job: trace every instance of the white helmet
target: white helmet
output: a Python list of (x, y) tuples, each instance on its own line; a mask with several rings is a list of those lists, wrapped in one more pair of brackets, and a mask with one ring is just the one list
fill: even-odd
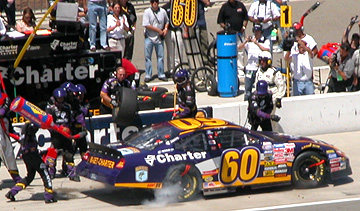
[(263, 51), (259, 54), (259, 58), (263, 58), (272, 59), (272, 56), (270, 52), (268, 51)]

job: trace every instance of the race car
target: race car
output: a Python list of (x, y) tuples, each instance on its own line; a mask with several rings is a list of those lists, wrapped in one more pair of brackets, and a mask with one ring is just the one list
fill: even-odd
[(324, 142), (303, 137), (270, 132), (253, 131), (224, 120), (212, 118), (185, 118), (150, 125), (132, 134), (122, 141), (104, 146), (92, 143), (89, 144), (89, 150), (77, 167), (77, 173), (81, 176), (117, 187), (157, 189), (168, 187), (175, 185), (180, 187), (175, 195), (180, 201), (191, 200), (202, 191), (204, 195), (235, 191), (237, 187), (249, 186), (258, 188), (278, 185), (293, 184), (300, 188), (311, 188), (319, 185), (328, 179), (335, 180), (352, 174), (349, 160), (342, 151), (331, 145)]

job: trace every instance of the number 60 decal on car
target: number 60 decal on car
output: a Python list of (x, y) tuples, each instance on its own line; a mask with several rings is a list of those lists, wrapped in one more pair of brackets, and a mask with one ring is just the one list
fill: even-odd
[(193, 27), (196, 22), (197, 18), (198, 4), (197, 0), (173, 0), (172, 4), (171, 5), (171, 16), (170, 21), (172, 25), (176, 28), (181, 26), (184, 23), (186, 27)]
[(227, 185), (234, 183), (238, 179), (243, 183), (248, 183), (255, 179), (258, 175), (260, 166), (260, 152), (257, 148), (253, 147), (245, 147), (240, 151), (237, 149), (229, 149), (224, 151), (221, 158), (221, 165), (219, 175), (219, 181), (224, 184)]

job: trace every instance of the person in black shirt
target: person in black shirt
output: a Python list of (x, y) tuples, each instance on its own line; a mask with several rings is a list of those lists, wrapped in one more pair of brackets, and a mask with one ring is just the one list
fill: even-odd
[(242, 34), (244, 33), (247, 26), (248, 21), (248, 17), (247, 10), (245, 6), (242, 2), (234, 0), (228, 0), (228, 2), (224, 3), (220, 9), (218, 14), (217, 23), (223, 28), (230, 27), (228, 28)]
[(132, 60), (134, 44), (134, 37), (135, 33), (136, 25), (137, 18), (135, 8), (132, 3), (128, 2), (128, 0), (120, 0), (120, 4), (122, 8), (122, 10), (126, 16), (128, 21), (129, 27), (129, 32), (132, 33), (128, 35), (125, 39), (125, 48), (123, 58), (127, 58), (126, 59), (131, 61)]

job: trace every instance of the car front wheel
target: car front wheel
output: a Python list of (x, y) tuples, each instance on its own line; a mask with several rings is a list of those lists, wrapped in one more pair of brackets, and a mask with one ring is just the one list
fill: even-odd
[(292, 181), (295, 186), (299, 188), (313, 188), (318, 186), (324, 182), (325, 178), (325, 159), (317, 153), (313, 151), (306, 151), (308, 152), (304, 152), (297, 157), (294, 163), (293, 168), (292, 177)]

